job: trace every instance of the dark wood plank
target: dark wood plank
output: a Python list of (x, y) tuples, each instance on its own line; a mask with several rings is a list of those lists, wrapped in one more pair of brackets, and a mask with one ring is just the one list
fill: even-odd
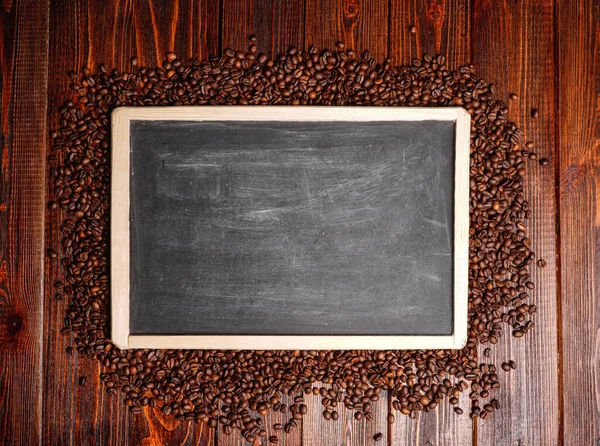
[(388, 38), (389, 10), (387, 1), (371, 0), (306, 0), (306, 46), (314, 44), (321, 48), (334, 49), (337, 42), (343, 42), (347, 48), (352, 48), (358, 55), (366, 50), (370, 51), (371, 56), (380, 62), (388, 56)]
[[(217, 51), (219, 39), (218, 18), (219, 4), (209, 0), (170, 2), (171, 10), (160, 2), (149, 0), (143, 3), (93, 0), (79, 0), (71, 2), (54, 1), (50, 10), (51, 28), (48, 113), (49, 126), (55, 128), (58, 123), (57, 109), (66, 98), (70, 97), (68, 71), (79, 71), (85, 64), (94, 69), (102, 62), (121, 69), (128, 69), (130, 57), (137, 56), (141, 63), (155, 64), (165, 59), (165, 53), (174, 50), (184, 57), (205, 57)], [(75, 353), (72, 357), (65, 353), (66, 346), (70, 344), (69, 338), (60, 334), (66, 303), (48, 298), (46, 302), (44, 339), (48, 339), (44, 355), (47, 361), (44, 383), (44, 403), (43, 444), (131, 444), (160, 445), (165, 444), (206, 445), (214, 443), (214, 434), (206, 426), (179, 422), (148, 409), (140, 415), (130, 416), (121, 395), (110, 397), (99, 379), (100, 368), (96, 362)], [(60, 214), (48, 212), (46, 227), (46, 244), (55, 248), (60, 245)], [(54, 294), (53, 286), (60, 272), (58, 260), (46, 263), (46, 292), (49, 297)], [(77, 384), (80, 376), (87, 376), (87, 383), (83, 388)], [(152, 14), (157, 15), (157, 27), (152, 26)]]
[(390, 54), (395, 64), (405, 64), (416, 58), (420, 58), (425, 54), (442, 54), (446, 56), (448, 65), (452, 67), (470, 62), (471, 22), (471, 0), (422, 0), (410, 2), (405, 0), (390, 0)]
[[(389, 431), (387, 422), (388, 408), (387, 392), (382, 392), (379, 400), (372, 405), (371, 412), (373, 417), (371, 421), (364, 419), (358, 421), (354, 419), (354, 412), (344, 408), (343, 404), (338, 404), (339, 419), (326, 421), (323, 416), (324, 407), (321, 402), (322, 398), (310, 396), (307, 403), (309, 411), (304, 420), (302, 440), (302, 444), (306, 446), (322, 444), (327, 445), (334, 445), (359, 446), (371, 444), (375, 444), (373, 436), (378, 433), (383, 434), (382, 438), (377, 444), (385, 445), (389, 444)], [(330, 385), (318, 385), (329, 389)]]
[(558, 0), (556, 23), (558, 57), (557, 138), (560, 149), (558, 156), (560, 228), (561, 232), (560, 249), (560, 292), (562, 312), (562, 397), (564, 420), (562, 427), (564, 444), (600, 444), (600, 385), (598, 368), (600, 351), (600, 213), (600, 144), (598, 99), (600, 92), (599, 74), (600, 70), (600, 6), (597, 2)]
[(1, 41), (1, 73), (0, 86), (2, 101), (2, 123), (0, 193), (0, 442), (9, 445), (39, 444), (41, 440), (42, 418), (41, 410), (43, 395), (42, 383), (43, 369), (43, 293), (44, 209), (45, 161), (43, 148), (47, 132), (46, 122), (48, 53), (48, 1), (23, 0), (4, 3), (0, 17)]
[(125, 28), (126, 32), (131, 32), (129, 39), (133, 41), (134, 46), (129, 43), (128, 48), (136, 48), (140, 65), (161, 64), (165, 60), (166, 52), (175, 52), (181, 59), (202, 58), (219, 52), (219, 24), (220, 20), (219, 11), (220, 1), (210, 0), (132, 0), (128, 16), (132, 23), (132, 30)]
[[(470, 63), (471, 2), (467, 0), (429, 0), (410, 2), (402, 0), (390, 0), (390, 55), (395, 64), (405, 64), (426, 54), (442, 54), (446, 56), (448, 67), (453, 68)], [(473, 444), (473, 432), (472, 423), (468, 416), (469, 410), (468, 394), (464, 393), (458, 406), (464, 410), (463, 416), (457, 416), (448, 402), (444, 401), (434, 410), (428, 413), (420, 413), (414, 420), (396, 411), (396, 423), (391, 426), (391, 445), (428, 445), (447, 444), (463, 446)]]
[[(555, 223), (554, 172), (552, 163), (544, 167), (530, 160), (526, 177), (526, 196), (532, 212), (527, 231), (531, 239), (533, 252), (548, 262), (547, 268), (531, 267), (532, 280), (537, 288), (530, 293), (529, 303), (538, 305), (539, 311), (534, 317), (535, 327), (524, 339), (514, 339), (506, 329), (504, 336), (492, 350), (490, 361), (498, 365), (510, 358), (517, 362), (517, 370), (509, 375), (500, 373), (501, 390), (493, 396), (500, 400), (501, 408), (491, 419), (479, 422), (477, 438), (480, 444), (559, 444), (559, 412), (558, 403), (556, 309)], [(555, 155), (554, 108), (553, 23), (554, 19), (553, 2), (503, 0), (496, 2), (475, 1), (473, 15), (473, 62), (479, 75), (495, 83), (498, 97), (508, 100), (509, 93), (515, 92), (519, 99), (510, 101), (510, 119), (523, 129), (525, 136), (523, 141), (534, 141), (537, 155), (553, 160)], [(536, 120), (531, 117), (531, 108), (538, 108), (541, 114)]]
[[(268, 438), (274, 435), (278, 437), (279, 440), (277, 444), (279, 446), (298, 446), (302, 444), (302, 433), (304, 428), (304, 422), (299, 423), (298, 427), (294, 428), (291, 432), (287, 434), (282, 431), (275, 431), (274, 426), (278, 424), (284, 425), (292, 419), (291, 413), (288, 411), (284, 414), (277, 412), (270, 412), (265, 418), (265, 424), (267, 428), (267, 435), (263, 441), (263, 445), (270, 445)], [(293, 403), (293, 397), (285, 395), (282, 400), (289, 408)], [(309, 395), (306, 400), (312, 400)]]
[[(390, 427), (392, 432), (390, 445), (414, 445), (425, 446), (440, 445), (465, 446), (475, 444), (472, 432), (472, 422), (468, 416), (470, 408), (470, 400), (465, 393), (456, 406), (452, 406), (447, 400), (443, 400), (435, 410), (428, 413), (418, 413), (416, 419), (412, 419), (395, 411), (396, 423)], [(453, 407), (460, 407), (463, 411), (463, 415), (457, 416), (453, 411)]]
[(305, 13), (303, 1), (251, 0), (223, 0), (222, 34), (223, 46), (243, 51), (250, 45), (249, 37), (255, 34), (259, 52), (263, 52), (270, 57), (283, 53), (292, 46), (302, 49), (304, 45), (304, 17)]
[[(270, 437), (275, 436), (278, 438), (277, 446), (300, 446), (302, 443), (302, 432), (304, 427), (302, 423), (287, 434), (280, 430), (274, 428), (277, 423), (283, 426), (292, 418), (289, 410), (284, 413), (271, 411), (263, 418), (266, 432), (265, 437), (255, 439), (252, 443), (246, 442), (238, 430), (229, 430), (228, 434), (221, 429), (216, 430), (216, 445), (223, 446), (258, 446), (268, 446), (274, 444), (269, 441)], [(293, 398), (285, 394), (281, 401), (289, 407), (293, 402)], [(251, 414), (256, 417), (257, 413)], [(306, 397), (309, 400), (313, 397)]]

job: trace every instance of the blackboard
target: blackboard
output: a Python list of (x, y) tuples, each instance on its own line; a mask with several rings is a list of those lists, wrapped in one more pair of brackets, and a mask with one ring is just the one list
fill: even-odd
[[(407, 119), (406, 109), (342, 108), (321, 108), (233, 107), (179, 107), (163, 109), (165, 117), (155, 108), (127, 109), (128, 253), (122, 253), (122, 245), (111, 246), (121, 265), (127, 256), (128, 342), (160, 340), (178, 348), (182, 341), (205, 340), (199, 347), (236, 347), (234, 340), (244, 340), (244, 346), (270, 339), (274, 349), (284, 340), (303, 340), (297, 348), (329, 340), (329, 347), (355, 348), (347, 342), (360, 338), (376, 349), (384, 341), (416, 339), (442, 347), (450, 339), (456, 344), (460, 324), (466, 321), (466, 306), (458, 308), (456, 290), (456, 254), (465, 247), (456, 243), (456, 209), (457, 151), (461, 149), (458, 117), (468, 116), (459, 109), (428, 109), (427, 119)], [(371, 112), (369, 120), (349, 120), (358, 111)], [(454, 111), (454, 119), (440, 119), (436, 113)], [(188, 111), (203, 112), (201, 117), (190, 116)], [(337, 119), (327, 118), (331, 112), (337, 112)], [(142, 115), (131, 120), (131, 111)]]

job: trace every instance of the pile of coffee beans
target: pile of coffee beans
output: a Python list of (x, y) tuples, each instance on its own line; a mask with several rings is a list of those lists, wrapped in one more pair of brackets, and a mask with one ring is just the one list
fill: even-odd
[[(530, 211), (522, 191), (527, 159), (535, 159), (532, 143), (521, 144), (523, 132), (507, 119), (507, 105), (495, 96), (494, 85), (476, 76), (471, 65), (450, 71), (442, 56), (426, 56), (406, 66), (393, 66), (388, 59), (379, 64), (367, 54), (359, 55), (340, 44), (332, 51), (311, 47), (303, 52), (293, 47), (273, 60), (258, 52), (253, 38), (247, 51), (224, 50), (224, 55), (185, 62), (170, 53), (161, 67), (141, 67), (134, 58), (127, 73), (101, 65), (96, 73), (84, 68), (81, 73), (71, 73), (73, 97), (59, 109), (58, 127), (53, 133), (49, 165), (54, 193), (48, 205), (52, 218), (62, 220), (62, 246), (48, 250), (49, 261), (62, 264), (63, 279), (56, 283), (56, 298), (67, 301), (63, 332), (73, 333), (76, 351), (102, 363), (101, 378), (110, 394), (122, 392), (132, 413), (140, 413), (143, 406), (156, 407), (178, 419), (206, 422), (212, 428), (222, 425), (224, 430), (239, 429), (248, 440), (267, 435), (263, 416), (271, 411), (282, 412), (285, 421), (273, 427), (275, 431), (290, 432), (307, 412), (304, 395), (320, 396), (325, 419), (337, 420), (342, 409), (352, 409), (356, 420), (371, 418), (371, 406), (388, 390), (395, 411), (414, 418), (419, 411), (431, 411), (446, 397), (455, 406), (462, 392), (469, 391), (472, 418), (486, 418), (500, 406), (492, 394), (500, 387), (498, 369), (511, 370), (516, 366), (511, 360), (499, 366), (486, 362), (489, 349), (478, 359), (478, 344), (497, 344), (508, 324), (513, 336), (521, 337), (534, 326), (530, 318), (537, 306), (526, 303), (533, 288), (529, 272), (534, 256), (525, 230)], [(459, 351), (260, 351), (118, 350), (108, 339), (109, 308), (108, 229), (109, 203), (110, 111), (118, 106), (206, 105), (204, 104), (431, 106), (463, 106), (471, 115), (469, 325), (467, 346)], [(390, 413), (387, 420), (392, 423), (397, 415)], [(464, 412), (456, 406), (458, 416)]]

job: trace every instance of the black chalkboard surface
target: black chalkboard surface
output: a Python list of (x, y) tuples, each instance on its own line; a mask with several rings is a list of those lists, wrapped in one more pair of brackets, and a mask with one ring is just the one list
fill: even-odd
[[(312, 113), (284, 120), (267, 107), (244, 107), (238, 119), (207, 114), (209, 107), (195, 107), (204, 111), (201, 119), (169, 115), (162, 119), (159, 114), (128, 120), (128, 188), (128, 254), (113, 245), (113, 254), (123, 255), (118, 263), (128, 262), (127, 341), (162, 339), (167, 345), (183, 347), (182, 341), (204, 340), (198, 347), (224, 348), (237, 338), (252, 347), (252, 340), (270, 339), (274, 349), (282, 340), (330, 341), (340, 348), (355, 348), (347, 340), (371, 340), (372, 348), (378, 348), (382, 340), (406, 340), (447, 343), (451, 338), (454, 346), (467, 310), (456, 303), (456, 249), (464, 250), (464, 243), (456, 245), (456, 162), (459, 119), (438, 119), (433, 108), (427, 119), (394, 119), (393, 113), (385, 119), (349, 120), (356, 109), (347, 108), (335, 119), (319, 119), (319, 114), (332, 109), (298, 108)], [(257, 120), (254, 111), (268, 115)], [(218, 107), (222, 114), (232, 107)]]

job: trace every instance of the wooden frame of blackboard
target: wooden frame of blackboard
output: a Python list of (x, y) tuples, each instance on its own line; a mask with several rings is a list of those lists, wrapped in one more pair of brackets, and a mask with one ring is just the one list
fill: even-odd
[[(470, 116), (463, 108), (366, 107), (241, 106), (183, 106), (179, 107), (123, 107), (115, 109), (112, 114), (111, 207), (111, 267), (111, 341), (120, 348), (203, 349), (313, 350), (324, 349), (337, 350), (460, 349), (465, 345), (467, 337), (469, 205)], [(132, 120), (191, 121), (419, 121), (429, 120), (452, 121), (456, 123), (455, 142), (454, 213), (454, 309), (453, 334), (441, 336), (373, 335), (365, 336), (343, 335), (289, 335), (193, 335), (131, 335), (129, 330), (130, 314), (130, 152), (130, 124)]]

